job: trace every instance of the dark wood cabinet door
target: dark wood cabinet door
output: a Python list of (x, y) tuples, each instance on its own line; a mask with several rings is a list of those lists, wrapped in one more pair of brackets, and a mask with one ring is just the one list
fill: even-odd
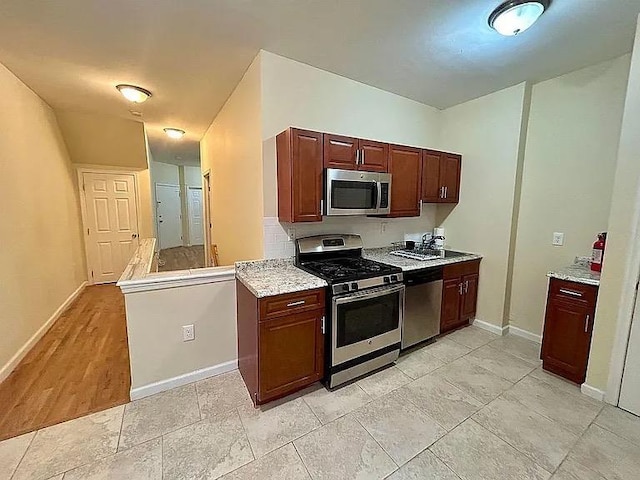
[(323, 179), (323, 165), (322, 161), (323, 155), (323, 133), (292, 129), (292, 174), (293, 222), (317, 222), (322, 221), (321, 207)]
[(476, 314), (477, 306), (478, 287), (479, 275), (474, 273), (475, 274), (466, 275), (462, 278), (463, 290), (463, 294), (461, 306), (461, 319), (466, 321), (467, 320), (474, 319)]
[(444, 188), (444, 198), (439, 201), (442, 203), (458, 203), (459, 199), (461, 167), (461, 156), (453, 154), (444, 153), (442, 156), (440, 168), (440, 179), (441, 183)]
[(421, 188), (422, 201), (430, 203), (438, 203), (441, 199), (440, 166), (442, 153), (429, 150), (423, 150)]
[(592, 331), (594, 308), (586, 302), (565, 300), (556, 296), (551, 296), (548, 301), (545, 322), (542, 350), (543, 368), (566, 378), (576, 383), (583, 383), (585, 379)]
[(358, 151), (358, 139), (354, 138), (330, 134), (324, 134), (324, 144), (323, 163), (325, 168), (334, 168), (350, 170), (354, 170), (357, 168), (356, 163), (356, 158)]
[(441, 312), (441, 333), (443, 333), (457, 327), (460, 323), (461, 285), (461, 278), (457, 278), (443, 281), (442, 307)]
[(392, 176), (391, 198), (391, 202), (390, 206), (391, 210), (390, 216), (395, 217), (414, 217), (420, 215), (420, 193), (422, 162), (422, 153), (421, 149), (392, 145), (389, 148), (389, 172)]
[(322, 318), (325, 310), (318, 310), (295, 314), (259, 323), (259, 383), (258, 402), (262, 403), (298, 390), (321, 379), (323, 375), (324, 341), (324, 336), (322, 332)]
[(358, 167), (359, 170), (379, 172), (388, 172), (388, 161), (389, 145), (385, 143), (359, 139), (360, 159)]

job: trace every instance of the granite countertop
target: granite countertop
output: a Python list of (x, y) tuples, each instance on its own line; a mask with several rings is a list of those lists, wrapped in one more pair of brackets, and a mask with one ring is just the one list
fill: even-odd
[(404, 271), (413, 271), (440, 266), (473, 260), (482, 258), (480, 254), (466, 253), (462, 256), (426, 260), (416, 260), (389, 254), (391, 251), (399, 249), (396, 247), (382, 247), (382, 248), (363, 249), (363, 257), (372, 260), (389, 265), (399, 267)]
[(572, 265), (550, 271), (547, 274), (548, 277), (590, 285), (596, 286), (600, 286), (600, 272), (592, 272), (589, 265), (587, 262), (577, 262)]
[(236, 278), (244, 285), (258, 298), (296, 292), (313, 289), (327, 287), (327, 282), (294, 266), (293, 259), (269, 259), (260, 261), (240, 262), (235, 263), (236, 273)]

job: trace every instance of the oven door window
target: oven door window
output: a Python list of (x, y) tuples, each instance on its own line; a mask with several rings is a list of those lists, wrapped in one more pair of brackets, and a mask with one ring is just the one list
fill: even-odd
[(376, 337), (395, 330), (399, 328), (400, 316), (400, 294), (396, 292), (388, 295), (339, 304), (337, 308), (336, 337), (337, 348), (343, 347)]
[(354, 210), (369, 210), (377, 208), (377, 182), (366, 182), (339, 180), (332, 180), (331, 185), (331, 208), (337, 209)]

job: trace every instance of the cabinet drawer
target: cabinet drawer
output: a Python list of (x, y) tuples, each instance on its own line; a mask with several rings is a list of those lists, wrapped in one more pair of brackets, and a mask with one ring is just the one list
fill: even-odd
[(264, 321), (273, 318), (298, 312), (324, 308), (324, 289), (316, 289), (264, 298), (260, 300), (260, 321)]
[(574, 282), (551, 278), (549, 290), (549, 297), (578, 302), (583, 302), (593, 307), (596, 302), (598, 287)]

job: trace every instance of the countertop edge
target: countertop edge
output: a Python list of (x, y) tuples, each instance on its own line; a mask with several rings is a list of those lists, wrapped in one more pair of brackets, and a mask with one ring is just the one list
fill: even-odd
[(588, 285), (600, 287), (600, 282), (599, 280), (582, 277), (560, 272), (553, 271), (549, 271), (546, 275), (547, 277), (552, 278)]

